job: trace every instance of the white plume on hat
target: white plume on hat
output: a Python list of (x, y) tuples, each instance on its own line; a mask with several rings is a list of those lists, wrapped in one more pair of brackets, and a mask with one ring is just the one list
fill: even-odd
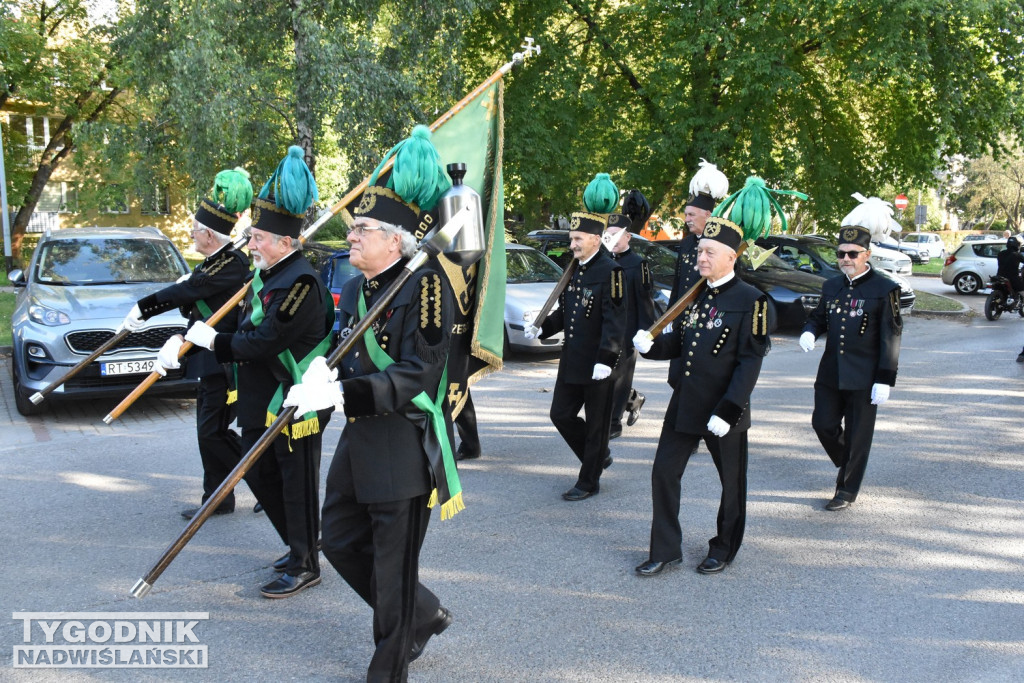
[(858, 192), (851, 195), (860, 202), (841, 222), (841, 227), (854, 226), (859, 226), (869, 230), (873, 241), (880, 241), (888, 237), (893, 228), (893, 209), (891, 203), (876, 197), (867, 198)]
[(716, 200), (720, 200), (728, 195), (729, 182), (727, 177), (713, 164), (702, 158), (698, 170), (691, 180), (689, 187), (690, 195), (695, 196), (701, 193), (709, 195)]

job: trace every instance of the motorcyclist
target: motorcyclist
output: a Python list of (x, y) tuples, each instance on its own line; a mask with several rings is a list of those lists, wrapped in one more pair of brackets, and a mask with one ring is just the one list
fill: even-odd
[(997, 277), (1006, 278), (1014, 292), (1015, 297), (1019, 297), (1024, 289), (1024, 279), (1021, 275), (1021, 267), (1024, 263), (1024, 256), (1020, 251), (1020, 243), (1017, 237), (1009, 237), (1006, 243), (1006, 249), (997, 254)]

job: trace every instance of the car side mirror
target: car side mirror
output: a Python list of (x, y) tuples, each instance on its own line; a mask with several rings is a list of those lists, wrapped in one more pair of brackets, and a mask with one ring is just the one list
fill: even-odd
[(810, 273), (814, 273), (816, 270), (812, 264), (800, 264), (797, 269), (800, 271)]
[(8, 273), (8, 278), (14, 286), (26, 286), (27, 282), (26, 284), (24, 277), (24, 271), (20, 269), (14, 269)]

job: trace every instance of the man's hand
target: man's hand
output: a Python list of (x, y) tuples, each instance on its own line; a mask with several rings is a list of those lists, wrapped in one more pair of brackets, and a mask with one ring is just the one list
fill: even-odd
[(803, 332), (799, 339), (799, 344), (804, 352), (811, 352), (815, 347), (815, 337), (813, 333), (809, 332)]
[(136, 303), (122, 322), (117, 329), (115, 333), (119, 333), (125, 330), (132, 332), (139, 331), (143, 326), (145, 321), (143, 320), (141, 312), (137, 303)]
[(190, 342), (196, 346), (207, 349), (212, 350), (214, 341), (217, 334), (215, 329), (202, 321), (197, 321), (187, 332), (185, 336), (185, 340)]
[(301, 383), (292, 386), (282, 405), (286, 407), (294, 406), (299, 415), (335, 407), (340, 409), (343, 403), (343, 395), (340, 382), (337, 381), (338, 371), (328, 367), (325, 357), (315, 357), (309, 367), (303, 375)]
[(649, 352), (653, 346), (653, 338), (647, 330), (638, 330), (632, 340), (634, 347), (642, 354)]
[(708, 422), (707, 427), (709, 431), (717, 437), (723, 437), (730, 431), (730, 425), (716, 415), (712, 415)]
[(542, 332), (541, 328), (531, 325), (527, 325), (524, 330), (524, 337), (529, 340), (539, 339)]
[(166, 370), (180, 368), (180, 364), (178, 357), (181, 347), (184, 341), (180, 334), (169, 337), (160, 350), (157, 355), (154, 370), (161, 376), (166, 376)]
[(601, 380), (609, 378), (612, 368), (604, 364), (598, 363), (593, 366), (592, 379), (595, 380)]
[(876, 383), (872, 386), (871, 397), (871, 403), (877, 405), (882, 405), (888, 400), (890, 392), (890, 387), (886, 384)]

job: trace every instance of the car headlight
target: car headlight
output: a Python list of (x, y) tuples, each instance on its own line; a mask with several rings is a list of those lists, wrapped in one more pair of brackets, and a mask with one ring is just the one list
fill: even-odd
[(57, 326), (66, 325), (71, 322), (68, 315), (60, 311), (37, 304), (33, 304), (29, 308), (28, 312), (29, 316), (33, 321), (46, 326)]
[(538, 314), (539, 314), (539, 310), (528, 310), (524, 311), (522, 319), (526, 323), (532, 325)]

